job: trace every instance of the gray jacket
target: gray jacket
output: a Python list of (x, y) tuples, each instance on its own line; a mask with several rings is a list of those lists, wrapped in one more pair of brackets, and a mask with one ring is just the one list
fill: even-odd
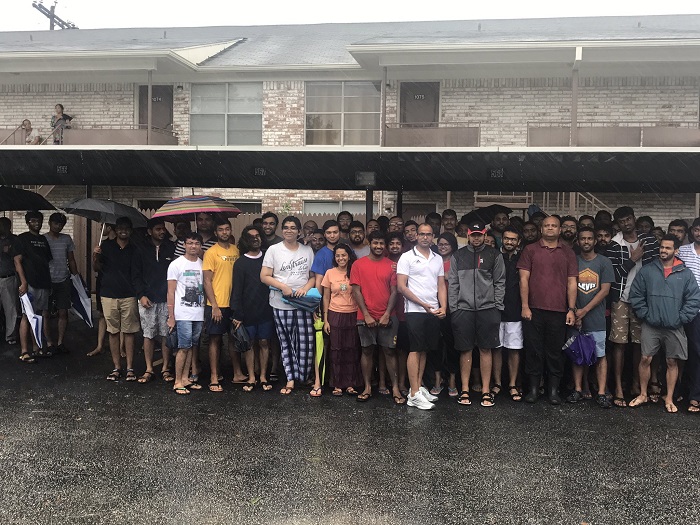
[(498, 250), (490, 246), (482, 245), (476, 251), (470, 244), (458, 250), (452, 257), (448, 277), (448, 302), (450, 311), (464, 310), (469, 311), (475, 311), (496, 308), (502, 311), (504, 307), (505, 285), (505, 264)]

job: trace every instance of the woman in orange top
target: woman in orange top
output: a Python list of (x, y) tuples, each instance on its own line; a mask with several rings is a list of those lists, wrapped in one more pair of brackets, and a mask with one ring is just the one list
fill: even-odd
[(353, 296), (349, 278), (351, 267), (356, 258), (354, 253), (346, 244), (340, 243), (334, 247), (333, 267), (326, 272), (322, 281), (323, 294), (324, 332), (330, 335), (331, 359), (331, 380), (334, 388), (333, 395), (340, 396), (345, 392), (351, 395), (356, 395), (355, 385), (359, 384), (360, 374), (360, 344), (357, 329), (357, 311), (358, 307)]

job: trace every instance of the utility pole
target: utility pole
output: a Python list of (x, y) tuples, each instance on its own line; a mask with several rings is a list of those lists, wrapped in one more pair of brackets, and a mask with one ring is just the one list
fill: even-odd
[(54, 0), (53, 5), (47, 9), (43, 4), (43, 0), (32, 1), (32, 6), (47, 17), (50, 21), (50, 30), (54, 30), (56, 25), (62, 29), (77, 29), (79, 28), (69, 21), (65, 21), (55, 14), (55, 10), (58, 0)]

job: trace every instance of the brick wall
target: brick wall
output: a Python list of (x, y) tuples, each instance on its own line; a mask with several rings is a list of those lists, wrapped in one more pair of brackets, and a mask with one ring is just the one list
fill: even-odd
[(305, 142), (304, 134), (305, 120), (305, 83), (301, 81), (265, 81), (263, 85), (263, 146), (303, 146)]
[(75, 118), (73, 123), (74, 127), (85, 127), (100, 126), (119, 128), (134, 125), (134, 85), (130, 83), (88, 83), (84, 84), (36, 84), (0, 85), (0, 126), (13, 127), (19, 125), (23, 119), (28, 118), (32, 121), (33, 128), (38, 129), (43, 138), (51, 133), (50, 122), (56, 103), (64, 104), (65, 113)]
[[(179, 145), (189, 145), (190, 133), (190, 112), (191, 90), (191, 84), (187, 83), (178, 83), (173, 90), (173, 131), (177, 133)], [(183, 91), (178, 93), (177, 86), (183, 86)]]
[(579, 121), (591, 121), (595, 122), (610, 121), (697, 121), (699, 96), (698, 91), (698, 79), (690, 77), (638, 77), (634, 78), (580, 78), (579, 99)]

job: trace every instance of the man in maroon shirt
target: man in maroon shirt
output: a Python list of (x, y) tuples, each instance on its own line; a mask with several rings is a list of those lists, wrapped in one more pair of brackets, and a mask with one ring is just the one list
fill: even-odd
[(516, 267), (520, 270), (520, 286), (525, 347), (525, 371), (529, 378), (529, 391), (525, 399), (529, 404), (537, 401), (540, 379), (546, 361), (549, 378), (548, 398), (551, 404), (561, 404), (558, 392), (563, 370), (562, 348), (566, 337), (566, 326), (573, 326), (575, 322), (575, 308), (577, 293), (578, 264), (574, 252), (559, 239), (561, 230), (559, 218), (547, 216), (541, 224), (541, 240), (525, 247)]

